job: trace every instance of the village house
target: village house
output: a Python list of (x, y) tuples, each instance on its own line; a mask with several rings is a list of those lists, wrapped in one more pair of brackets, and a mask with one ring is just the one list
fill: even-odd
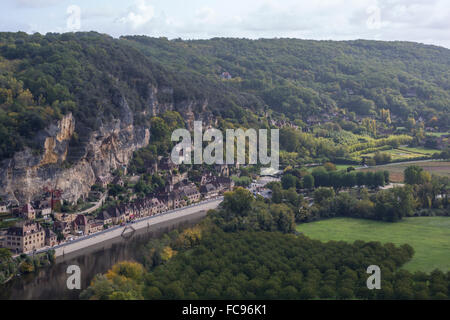
[(103, 223), (96, 221), (89, 221), (90, 227), (90, 232), (91, 234), (94, 233), (101, 231), (105, 228), (104, 227)]
[(8, 204), (5, 202), (0, 202), (0, 213), (9, 213), (9, 211)]
[(71, 223), (75, 220), (76, 216), (76, 214), (60, 213), (55, 213), (54, 216), (56, 220), (57, 221), (62, 222), (66, 222), (70, 224)]
[(70, 234), (72, 230), (71, 226), (71, 222), (61, 221), (55, 221), (54, 224), (54, 230), (58, 233), (62, 234), (64, 237), (65, 238)]
[(36, 212), (32, 205), (29, 203), (19, 209), (18, 214), (21, 217), (27, 220), (34, 220), (36, 217)]
[(152, 198), (153, 203), (153, 207), (155, 211), (155, 214), (158, 214), (167, 211), (168, 209), (165, 203), (160, 201), (156, 198)]
[(196, 184), (192, 184), (184, 186), (183, 186), (179, 189), (181, 192), (183, 197), (186, 197), (190, 203), (192, 203), (200, 201), (201, 197), (201, 195), (198, 189), (195, 185)]
[(56, 245), (57, 245), (57, 236), (51, 229), (47, 228), (46, 230), (45, 228), (45, 245), (48, 246), (52, 247)]
[(187, 203), (186, 199), (185, 199), (180, 190), (174, 190), (174, 191), (160, 195), (158, 199), (163, 202), (167, 205), (168, 209), (175, 209), (180, 208), (186, 205)]
[(86, 216), (81, 214), (80, 214), (78, 215), (77, 215), (74, 221), (73, 220), (71, 224), (72, 230), (72, 234), (78, 235), (83, 234), (81, 235), (86, 235), (90, 233), (90, 225)]
[(111, 217), (113, 225), (114, 224), (119, 224), (123, 222), (127, 222), (129, 218), (129, 215), (127, 215), (124, 209), (124, 207), (120, 206), (122, 207), (111, 207), (107, 209), (107, 212), (110, 217)]
[(231, 191), (234, 187), (234, 182), (231, 178), (227, 177), (216, 177), (210, 182), (215, 186), (219, 193), (222, 193), (226, 191)]
[(98, 215), (97, 217), (97, 221), (102, 223), (104, 225), (111, 225), (113, 223), (113, 219), (112, 218), (108, 213), (107, 211), (101, 211)]
[(117, 176), (112, 180), (112, 184), (121, 186), (122, 187), (123, 187), (125, 183), (122, 177), (121, 176)]
[(101, 186), (103, 188), (107, 188), (107, 187), (111, 180), (107, 177), (103, 176), (98, 176), (96, 180), (95, 184)]
[(205, 174), (201, 176), (200, 181), (200, 185), (204, 185), (208, 183), (208, 179), (211, 175), (212, 174), (207, 175)]
[(158, 199), (154, 197), (150, 198), (146, 198), (138, 201), (134, 204), (137, 208), (138, 214), (139, 217), (150, 216), (166, 211), (167, 209), (166, 205), (161, 201)]
[(213, 197), (218, 196), (218, 192), (219, 193), (217, 189), (212, 183), (209, 183), (200, 187), (200, 191), (204, 198), (209, 198)]
[(38, 201), (37, 204), (35, 211), (38, 217), (47, 218), (51, 215), (52, 211), (51, 204), (51, 202), (47, 200), (40, 200), (42, 201)]
[(4, 247), (9, 249), (17, 253), (26, 252), (39, 249), (45, 246), (45, 231), (38, 223), (30, 221), (23, 221), (18, 223), (14, 226), (9, 228), (6, 234), (6, 239), (2, 242), (4, 242)]
[(78, 235), (86, 235), (94, 233), (103, 230), (103, 223), (96, 221), (90, 220), (84, 215), (79, 214), (76, 218), (72, 223), (72, 233)]

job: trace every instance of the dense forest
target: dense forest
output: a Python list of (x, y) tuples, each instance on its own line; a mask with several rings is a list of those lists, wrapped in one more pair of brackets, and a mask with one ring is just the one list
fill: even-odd
[[(287, 39), (270, 39), (252, 40), (223, 38), (219, 39), (188, 41), (133, 36), (116, 39), (99, 33), (33, 34), (19, 33), (0, 33), (0, 160), (9, 157), (26, 146), (37, 149), (36, 133), (64, 114), (72, 112), (76, 119), (78, 135), (85, 134), (112, 118), (119, 118), (123, 96), (134, 113), (134, 123), (150, 125), (149, 116), (144, 111), (149, 102), (150, 87), (159, 88), (157, 101), (175, 104), (187, 101), (208, 101), (208, 108), (216, 117), (232, 124), (247, 126), (267, 126), (267, 116), (281, 119), (286, 118), (301, 126), (312, 116), (341, 112), (343, 118), (370, 117), (403, 125), (411, 119), (422, 117), (427, 125), (446, 131), (449, 125), (450, 51), (440, 47), (401, 42), (355, 41), (340, 42)], [(311, 157), (326, 154), (342, 157), (342, 153), (333, 146), (321, 153), (326, 141), (318, 140), (311, 144)], [(339, 125), (357, 133), (361, 132), (348, 121)], [(333, 139), (355, 139), (350, 131), (346, 137), (341, 134)], [(368, 131), (375, 130), (368, 119), (364, 121)]]
[[(203, 238), (200, 244), (189, 250), (184, 250), (177, 254), (168, 262), (159, 266), (148, 274), (140, 264), (122, 263), (117, 265), (105, 275), (96, 277), (91, 287), (82, 294), (82, 298), (101, 299), (269, 299), (297, 299), (332, 298), (349, 299), (356, 298), (365, 299), (376, 298), (393, 299), (432, 298), (447, 297), (448, 289), (445, 285), (449, 276), (438, 271), (430, 275), (417, 273), (413, 275), (408, 272), (397, 272), (399, 267), (409, 260), (414, 252), (408, 244), (398, 248), (392, 245), (358, 242), (351, 244), (340, 242), (323, 243), (303, 237), (296, 237), (279, 233), (243, 231), (229, 234), (219, 230), (215, 230)], [(383, 271), (382, 290), (368, 290), (366, 286), (367, 273), (366, 268), (372, 264), (379, 265)]]
[(450, 56), (448, 49), (403, 42), (382, 42), (361, 40), (344, 42), (326, 41), (309, 41), (294, 39), (266, 39), (254, 40), (218, 38), (207, 40), (185, 41), (132, 36), (122, 38), (132, 42), (150, 57), (154, 57), (174, 70), (185, 72), (193, 70), (211, 78), (224, 71), (230, 73), (234, 80), (229, 82), (229, 87), (234, 87), (244, 92), (255, 95), (263, 100), (265, 105), (275, 111), (284, 113), (293, 119), (300, 119), (312, 114), (318, 114), (325, 109), (336, 106), (345, 107), (359, 114), (370, 114), (382, 108), (389, 108), (394, 114), (407, 117), (412, 111), (424, 115), (430, 110), (445, 113), (449, 109), (448, 100)]

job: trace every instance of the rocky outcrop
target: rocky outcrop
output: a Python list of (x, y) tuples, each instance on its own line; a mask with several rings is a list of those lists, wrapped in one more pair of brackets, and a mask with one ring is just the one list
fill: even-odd
[[(120, 109), (120, 118), (108, 122), (99, 124), (99, 129), (86, 134), (82, 129), (78, 129), (77, 136), (83, 134), (83, 141), (77, 145), (71, 143), (75, 133), (76, 121), (71, 114), (66, 115), (59, 121), (36, 135), (36, 144), (42, 146), (41, 151), (38, 155), (29, 148), (16, 153), (12, 159), (4, 160), (0, 166), (0, 198), (19, 204), (25, 203), (38, 197), (42, 194), (44, 188), (60, 189), (64, 200), (74, 202), (88, 194), (92, 186), (100, 176), (108, 179), (113, 171), (128, 164), (135, 150), (145, 147), (149, 143), (150, 135), (150, 129), (134, 125), (134, 114), (124, 97), (118, 93), (111, 101)], [(158, 88), (150, 87), (149, 99), (142, 116), (154, 116), (169, 110), (179, 111), (189, 127), (193, 127), (193, 121), (198, 119), (204, 121), (204, 125), (212, 124), (213, 119), (212, 115), (207, 109), (208, 101), (186, 101), (175, 104), (158, 102)], [(174, 94), (169, 89), (165, 87), (165, 93)], [(203, 110), (197, 116), (194, 110)]]
[(150, 137), (149, 130), (141, 127), (137, 128), (133, 125), (132, 113), (124, 99), (121, 103), (125, 112), (121, 118), (100, 126), (99, 130), (92, 132), (82, 148), (82, 152), (75, 163), (69, 164), (66, 160), (69, 150), (69, 143), (74, 133), (75, 121), (71, 114), (65, 116), (55, 124), (50, 125), (49, 129), (39, 133), (43, 149), (42, 154), (36, 155), (29, 149), (16, 153), (13, 158), (3, 161), (0, 170), (0, 194), (2, 198), (17, 204), (27, 202), (41, 195), (45, 187), (60, 189), (64, 200), (73, 202), (87, 195), (99, 176), (108, 177), (112, 171), (128, 164), (134, 151), (147, 145)]

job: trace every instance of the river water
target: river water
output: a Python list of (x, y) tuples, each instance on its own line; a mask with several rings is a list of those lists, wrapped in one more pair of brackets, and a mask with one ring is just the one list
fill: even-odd
[[(141, 248), (151, 239), (160, 237), (171, 230), (190, 226), (201, 220), (207, 213), (203, 211), (186, 217), (183, 217), (151, 226), (147, 229), (142, 229), (134, 232), (132, 236), (127, 238), (119, 237), (64, 256), (58, 257), (54, 265), (41, 269), (35, 273), (15, 278), (6, 284), (0, 287), (0, 299), (47, 299), (78, 299), (81, 291), (87, 288), (89, 284), (95, 275), (100, 273), (104, 273), (108, 270), (115, 264), (120, 261), (129, 260), (139, 261)], [(67, 279), (70, 275), (65, 272), (70, 265), (76, 265), (80, 267), (81, 271), (81, 290), (69, 290), (66, 285)]]

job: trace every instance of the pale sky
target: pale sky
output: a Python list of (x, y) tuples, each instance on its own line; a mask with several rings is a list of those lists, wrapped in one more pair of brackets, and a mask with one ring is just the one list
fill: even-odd
[(450, 49), (450, 0), (220, 0), (89, 0), (0, 0), (0, 31), (24, 31), (28, 33), (66, 32), (71, 31), (96, 31), (114, 36), (138, 34), (159, 37), (193, 39), (218, 37), (263, 38), (286, 37), (306, 39), (348, 40), (355, 39), (395, 40), (412, 41), (443, 46)]

